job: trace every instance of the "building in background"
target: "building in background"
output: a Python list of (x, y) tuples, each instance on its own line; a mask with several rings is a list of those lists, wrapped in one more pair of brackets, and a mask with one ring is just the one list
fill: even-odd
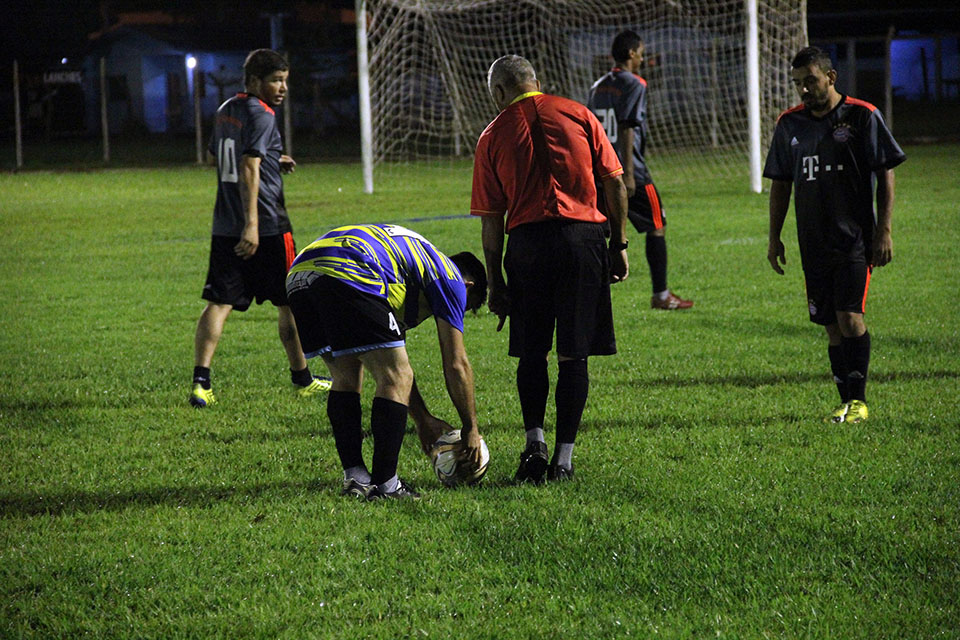
[[(278, 34), (291, 59), (290, 116), (296, 155), (301, 158), (325, 156), (350, 157), (360, 155), (354, 0), (303, 1), (284, 3), (286, 13), (267, 13), (263, 3), (240, 0), (211, 0), (207, 3), (104, 0), (83, 5), (48, 0), (26, 4), (3, 25), (4, 43), (0, 56), (8, 64), (0, 79), (0, 147), (12, 150), (3, 157), (11, 160), (15, 135), (12, 63), (19, 60), (19, 93), (23, 140), (28, 147), (27, 158), (32, 161), (44, 154), (56, 162), (58, 147), (79, 146), (83, 138), (95, 149), (101, 134), (100, 60), (105, 62), (107, 81), (107, 118), (111, 139), (121, 148), (144, 147), (141, 136), (151, 136), (150, 145), (180, 144), (170, 158), (195, 158), (186, 148), (195, 131), (193, 68), (198, 72), (202, 130), (205, 139), (217, 105), (242, 88), (242, 61), (250, 48), (269, 47)], [(899, 141), (960, 140), (960, 5), (920, 1), (908, 4), (894, 0), (807, 0), (809, 40), (830, 50), (839, 68), (841, 90), (878, 105), (887, 114)], [(397, 62), (393, 51), (388, 59), (373, 62), (388, 69)], [(436, 78), (423, 79), (428, 88)]]
[(100, 97), (99, 78), (100, 59), (105, 60), (108, 94), (108, 118), (112, 133), (184, 133), (194, 128), (194, 76), (198, 77), (201, 111), (208, 119), (219, 105), (218, 98), (242, 90), (242, 66), (246, 51), (235, 43), (212, 42), (190, 24), (176, 24), (165, 13), (123, 14), (121, 21), (107, 29), (91, 35), (91, 50), (82, 62), (87, 130), (95, 133), (100, 127), (99, 108)]
[(878, 2), (868, 9), (846, 9), (841, 5), (812, 2), (808, 20), (810, 42), (829, 50), (841, 75), (837, 85), (840, 91), (870, 102), (881, 108), (899, 140), (904, 142), (930, 140), (960, 140), (960, 7)]
[[(307, 142), (354, 132), (359, 138), (354, 21), (353, 11), (303, 4), (293, 13), (270, 14), (259, 11), (218, 21), (215, 16), (199, 14), (176, 14), (164, 11), (136, 11), (111, 14), (107, 25), (89, 34), (86, 51), (23, 70), (20, 75), (24, 139), (31, 141), (100, 136), (101, 128), (100, 61), (106, 66), (107, 116), (111, 138), (143, 136), (192, 136), (196, 128), (194, 93), (197, 89), (204, 137), (219, 104), (243, 89), (243, 62), (250, 49), (273, 46), (290, 56), (292, 72), (289, 97), (293, 129)], [(0, 103), (9, 107), (0, 118), (3, 130), (12, 132), (12, 96), (3, 90)]]

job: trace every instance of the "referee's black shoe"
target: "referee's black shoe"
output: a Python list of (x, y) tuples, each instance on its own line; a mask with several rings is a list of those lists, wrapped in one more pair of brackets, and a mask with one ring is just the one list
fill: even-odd
[(562, 482), (574, 480), (574, 472), (573, 465), (565, 466), (555, 463), (551, 463), (548, 468), (547, 473), (547, 479), (551, 482)]
[(528, 444), (526, 448), (520, 455), (520, 463), (514, 478), (514, 483), (530, 482), (534, 484), (542, 484), (548, 464), (547, 448), (544, 442), (535, 441)]
[(400, 479), (398, 479), (398, 487), (392, 492), (384, 492), (378, 486), (374, 486), (366, 496), (367, 501), (395, 500), (399, 499), (412, 500), (419, 500), (421, 496), (419, 493)]

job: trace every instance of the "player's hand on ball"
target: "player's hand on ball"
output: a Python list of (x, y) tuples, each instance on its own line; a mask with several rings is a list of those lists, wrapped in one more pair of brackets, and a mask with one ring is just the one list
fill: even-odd
[[(473, 485), (481, 481), (488, 469), (490, 457), (489, 450), (480, 435), (473, 429), (473, 435), (468, 435), (466, 440), (461, 437), (462, 430), (452, 430), (442, 435), (431, 447), (430, 455), (434, 471), (439, 481), (447, 487), (452, 487), (462, 484)], [(473, 455), (473, 446), (478, 442), (477, 456)]]
[(474, 469), (479, 468), (481, 460), (481, 438), (479, 433), (475, 428), (469, 431), (461, 430), (461, 435), (460, 450), (458, 454), (458, 460), (463, 464), (469, 464)]
[(430, 455), (430, 451), (432, 444), (438, 440), (443, 434), (454, 430), (454, 427), (442, 419), (429, 415), (418, 427), (418, 431), (422, 430), (424, 434), (421, 438), (421, 447), (425, 454)]

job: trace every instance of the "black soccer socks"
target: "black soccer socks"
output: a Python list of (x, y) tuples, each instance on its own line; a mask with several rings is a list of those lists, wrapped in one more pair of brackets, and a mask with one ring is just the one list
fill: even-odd
[(865, 390), (871, 350), (871, 341), (869, 332), (865, 331), (860, 337), (843, 337), (841, 345), (847, 369), (847, 391), (849, 395), (848, 400), (856, 400), (865, 401)]
[(371, 429), (374, 440), (374, 447), (371, 480), (373, 484), (381, 485), (396, 475), (399, 455), (405, 431), (408, 411), (407, 405), (401, 404), (385, 398), (375, 397), (372, 404), (371, 423)]
[(330, 391), (327, 400), (327, 414), (331, 424), (337, 450), (343, 469), (364, 465), (362, 454), (362, 414), (360, 394), (355, 392), (335, 391)]
[(298, 372), (290, 369), (291, 375), (291, 380), (293, 384), (303, 387), (309, 386), (313, 380), (313, 376), (308, 366)]
[(847, 387), (847, 377), (848, 371), (846, 365), (846, 361), (843, 354), (843, 350), (841, 345), (828, 345), (828, 353), (831, 369), (838, 392), (843, 403), (847, 403), (850, 399)]
[(538, 428), (542, 429), (543, 425), (549, 388), (548, 368), (546, 356), (538, 356), (536, 357), (521, 357), (517, 367), (516, 380), (525, 431)]
[(211, 389), (211, 372), (210, 368), (206, 367), (195, 366), (193, 373), (193, 383), (200, 384), (203, 389), (207, 390)]
[(645, 254), (649, 266), (651, 277), (653, 293), (656, 294), (667, 290), (667, 249), (665, 237), (651, 234), (653, 233), (645, 233)]
[(558, 377), (555, 396), (557, 419), (556, 443), (574, 443), (588, 394), (589, 382), (587, 359), (560, 361), (558, 367)]

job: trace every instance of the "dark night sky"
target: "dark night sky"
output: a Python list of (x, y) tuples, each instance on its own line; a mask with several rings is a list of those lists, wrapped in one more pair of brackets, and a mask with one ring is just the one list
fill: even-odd
[(267, 12), (288, 10), (295, 5), (308, 5), (336, 9), (354, 7), (353, 0), (302, 1), (284, 0), (206, 0), (199, 2), (192, 0), (16, 0), (0, 23), (0, 62), (5, 68), (16, 58), (24, 68), (48, 66), (57, 62), (62, 57), (76, 56), (83, 53), (89, 45), (88, 34), (99, 31), (116, 13), (161, 10), (176, 16), (190, 17), (199, 22), (200, 28), (212, 33), (238, 30), (232, 25), (241, 25), (245, 33), (253, 32), (265, 38), (269, 35), (268, 23), (261, 15)]
[(80, 52), (86, 46), (88, 33), (97, 29), (100, 22), (96, 2), (92, 0), (81, 1), (27, 0), (15, 3), (17, 7), (7, 11), (4, 20), (0, 21), (0, 39), (3, 43), (1, 56), (4, 68), (15, 58), (24, 66), (32, 66), (50, 59), (59, 51)]
[[(353, 8), (353, 0), (301, 1), (287, 0), (207, 0), (201, 3), (189, 0), (17, 0), (0, 23), (0, 63), (7, 68), (15, 57), (24, 68), (41, 68), (57, 62), (61, 57), (81, 54), (88, 45), (87, 35), (101, 28), (111, 15), (125, 11), (163, 10), (173, 14), (194, 16), (211, 29), (223, 31), (233, 24), (242, 24), (245, 30), (268, 32), (267, 22), (260, 15), (266, 11), (289, 9), (296, 4), (334, 8)], [(960, 31), (960, 12), (956, 2), (941, 2), (929, 0), (908, 3), (901, 0), (808, 0), (808, 12), (811, 17), (811, 38), (818, 38), (817, 29), (844, 32), (845, 24), (864, 24), (864, 15), (874, 14), (880, 23), (887, 20), (921, 30)]]

